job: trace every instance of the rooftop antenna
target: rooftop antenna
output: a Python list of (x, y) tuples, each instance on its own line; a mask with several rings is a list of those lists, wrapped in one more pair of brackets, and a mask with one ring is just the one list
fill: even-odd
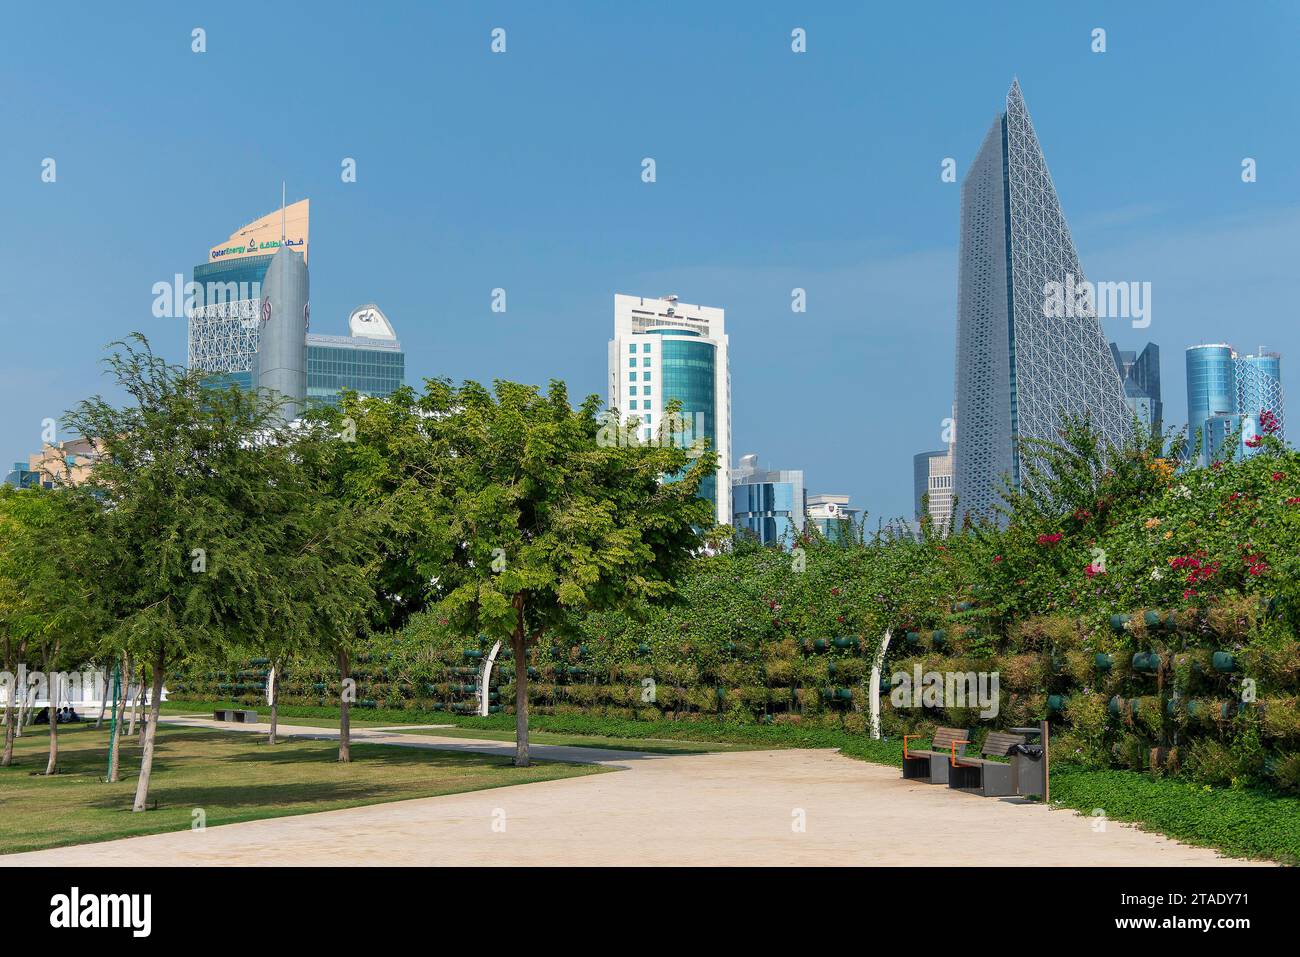
[(286, 236), (286, 215), (285, 211), (286, 189), (285, 181), (282, 180), (281, 228), (281, 248), (284, 247)]

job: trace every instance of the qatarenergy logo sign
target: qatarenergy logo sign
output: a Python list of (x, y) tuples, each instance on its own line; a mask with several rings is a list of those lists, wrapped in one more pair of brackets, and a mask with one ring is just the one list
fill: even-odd
[(51, 899), (50, 926), (56, 929), (96, 928), (101, 929), (130, 929), (135, 938), (149, 937), (151, 930), (152, 894), (83, 894), (75, 885), (68, 894), (56, 894)]

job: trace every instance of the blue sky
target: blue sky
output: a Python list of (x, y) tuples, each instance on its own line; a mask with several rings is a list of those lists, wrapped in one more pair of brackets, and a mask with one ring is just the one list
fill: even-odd
[[(284, 179), (291, 199), (312, 198), (312, 329), (341, 334), (355, 304), (378, 301), (404, 341), (409, 383), (430, 377), (567, 381), (574, 396), (603, 391), (613, 294), (663, 295), (726, 309), (731, 344), (734, 455), (757, 451), (764, 466), (805, 469), (809, 490), (847, 492), (876, 519), (910, 512), (912, 453), (935, 447), (952, 399), (959, 186), (940, 182), (940, 161), (955, 157), (960, 177), (1018, 75), (1088, 278), (1152, 282), (1152, 325), (1144, 331), (1110, 320), (1103, 331), (1130, 349), (1152, 339), (1161, 346), (1167, 419), (1185, 419), (1183, 348), (1204, 340), (1281, 350), (1286, 387), (1296, 402), (1300, 341), (1293, 288), (1300, 259), (1299, 7), (1292, 5), (961, 3), (898, 4), (690, 3), (133, 4), (133, 5), (130, 17), (105, 4), (26, 4), (5, 9), (0, 50), (0, 463), (21, 459), (39, 446), (41, 422), (106, 386), (100, 364), (105, 343), (137, 329), (177, 363), (185, 360), (184, 320), (152, 318), (153, 284), (189, 270), (236, 227), (275, 208)], [(1258, 182), (1241, 183), (1241, 158), (1257, 159)], [(507, 53), (489, 52), (492, 28), (506, 29)], [(790, 52), (792, 28), (806, 29), (808, 53)], [(808, 312), (791, 312), (790, 290), (807, 289)], [(508, 312), (490, 311), (492, 288), (507, 289)], [(1090, 52), (1092, 28), (1107, 29), (1107, 52)], [(206, 29), (208, 52), (191, 53), (192, 28)], [(358, 182), (341, 182), (342, 158), (356, 158)], [(656, 159), (657, 183), (641, 182), (641, 159)], [(43, 158), (57, 160), (57, 183), (41, 183)]]

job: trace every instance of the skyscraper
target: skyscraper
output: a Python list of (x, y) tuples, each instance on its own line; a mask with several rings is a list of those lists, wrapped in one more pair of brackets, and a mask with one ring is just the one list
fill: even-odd
[(801, 470), (765, 470), (758, 468), (758, 455), (748, 454), (741, 457), (739, 464), (732, 473), (733, 526), (739, 535), (749, 532), (760, 543), (766, 545), (780, 543), (790, 547), (805, 524), (807, 497), (804, 474)]
[(1197, 433), (1201, 432), (1201, 441), (1194, 454), (1197, 461), (1204, 466), (1220, 456), (1227, 438), (1234, 432), (1240, 431), (1239, 446), (1232, 454), (1239, 456), (1253, 454), (1253, 447), (1245, 444), (1260, 432), (1271, 431), (1280, 437), (1284, 435), (1284, 398), (1280, 376), (1280, 355), (1262, 351), (1255, 355), (1240, 356), (1227, 343), (1191, 345), (1186, 351), (1186, 371), (1189, 442), (1195, 442)]
[(1159, 348), (1154, 342), (1147, 343), (1140, 355), (1132, 351), (1121, 351), (1113, 341), (1110, 348), (1124, 388), (1125, 400), (1130, 410), (1155, 436), (1163, 430), (1163, 404), (1161, 398)]
[(1284, 435), (1285, 412), (1280, 369), (1280, 354), (1261, 350), (1257, 354), (1235, 357), (1237, 411), (1251, 420), (1256, 432), (1265, 430), (1265, 413), (1271, 418), (1273, 431), (1280, 437)]
[(608, 405), (619, 410), (626, 419), (639, 418), (638, 440), (655, 441), (667, 402), (679, 399), (688, 439), (707, 439), (718, 457), (718, 472), (702, 481), (698, 494), (714, 503), (717, 523), (726, 524), (732, 521), (730, 466), (731, 441), (728, 342), (722, 309), (681, 303), (676, 296), (648, 298), (615, 295), (614, 334), (608, 345)]
[[(918, 453), (914, 458), (914, 516), (918, 521), (927, 513), (934, 529), (941, 533), (947, 529), (952, 515), (953, 493), (953, 468), (952, 447), (942, 450)], [(923, 508), (923, 501), (928, 501), (928, 508)]]
[(188, 319), (189, 368), (221, 374), (221, 380), (249, 388), (254, 384), (252, 368), (258, 349), (261, 327), (261, 289), (274, 254), (283, 247), (299, 251), (304, 268), (308, 263), (310, 199), (304, 199), (269, 213), (237, 229), (227, 240), (210, 248), (207, 261), (194, 267), (192, 280), (199, 288), (199, 295)]
[[(304, 199), (253, 221), (210, 250), (209, 261), (194, 268), (193, 275), (198, 291), (189, 319), (189, 368), (210, 372), (212, 385), (235, 384), (247, 390), (259, 385), (259, 374), (277, 380), (273, 387), (292, 399), (288, 411), (296, 415), (305, 406), (337, 403), (344, 389), (375, 397), (390, 394), (404, 382), (404, 354), (390, 322), (374, 302), (356, 308), (349, 317), (348, 336), (309, 332), (308, 289), (309, 200)], [(268, 341), (268, 324), (284, 316), (274, 343)], [(274, 267), (280, 252), (293, 254)]]
[(960, 511), (989, 514), (1004, 476), (1015, 486), (1020, 480), (1024, 438), (1055, 440), (1062, 414), (1087, 415), (1106, 440), (1118, 442), (1127, 434), (1130, 418), (1119, 376), (1095, 315), (1073, 311), (1063, 317), (1045, 315), (1048, 283), (1083, 284), (1083, 272), (1017, 81), (1012, 81), (1004, 111), (993, 122), (963, 182), (960, 237), (956, 375), (957, 430), (954, 460), (955, 482)]

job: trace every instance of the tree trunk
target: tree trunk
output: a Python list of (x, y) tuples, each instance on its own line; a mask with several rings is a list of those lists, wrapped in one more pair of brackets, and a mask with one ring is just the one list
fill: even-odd
[(16, 717), (12, 699), (17, 690), (11, 688), (10, 695), (6, 700), (4, 706), (5, 731), (3, 753), (0, 757), (0, 767), (11, 767), (14, 745)]
[(529, 767), (527, 671), (525, 617), (524, 612), (524, 597), (521, 592), (514, 596), (513, 602), (516, 612), (516, 628), (511, 637), (511, 644), (515, 667), (515, 681), (516, 753), (513, 766), (520, 767)]
[(137, 684), (136, 695), (131, 699), (129, 695), (129, 678), (128, 682), (128, 698), (130, 698), (130, 719), (128, 737), (134, 737), (138, 732), (138, 724), (144, 696), (146, 667), (142, 664), (140, 675)]
[(26, 677), (24, 674), (21, 690), (21, 695), (18, 699), (17, 704), (15, 735), (17, 737), (21, 737), (29, 712), (25, 710), (28, 698), (28, 689), (26, 685)]
[(111, 675), (106, 673), (104, 685), (101, 691), (101, 706), (95, 727), (96, 731), (101, 730), (107, 709), (108, 703), (108, 697), (111, 687)]
[(278, 666), (273, 663), (268, 674), (268, 686), (270, 710), (270, 728), (268, 738), (268, 744), (273, 745), (277, 744), (278, 712)]
[(53, 776), (57, 767), (58, 749), (58, 705), (60, 694), (58, 674), (51, 670), (51, 663), (57, 660), (58, 650), (58, 644), (56, 641), (52, 656), (47, 654), (45, 666), (49, 690), (49, 712), (50, 716), (49, 735), (49, 746), (46, 776)]
[[(108, 781), (113, 784), (119, 781), (121, 764), (120, 751), (122, 738), (121, 729), (125, 714), (127, 692), (125, 687), (110, 691), (114, 696), (113, 700), (114, 714), (110, 745), (111, 754)], [(130, 674), (131, 664), (130, 657), (124, 654), (119, 669), (119, 681), (124, 684), (126, 676)]]
[(340, 648), (338, 654), (341, 686), (339, 750), (338, 761), (344, 763), (350, 763), (350, 711), (349, 690), (346, 686), (346, 682), (350, 675), (350, 660), (346, 649)]
[(144, 743), (141, 770), (132, 812), (143, 812), (146, 807), (157, 733), (165, 660), (165, 653), (160, 648), (153, 666), (151, 696), (149, 718), (144, 724), (143, 733)]

